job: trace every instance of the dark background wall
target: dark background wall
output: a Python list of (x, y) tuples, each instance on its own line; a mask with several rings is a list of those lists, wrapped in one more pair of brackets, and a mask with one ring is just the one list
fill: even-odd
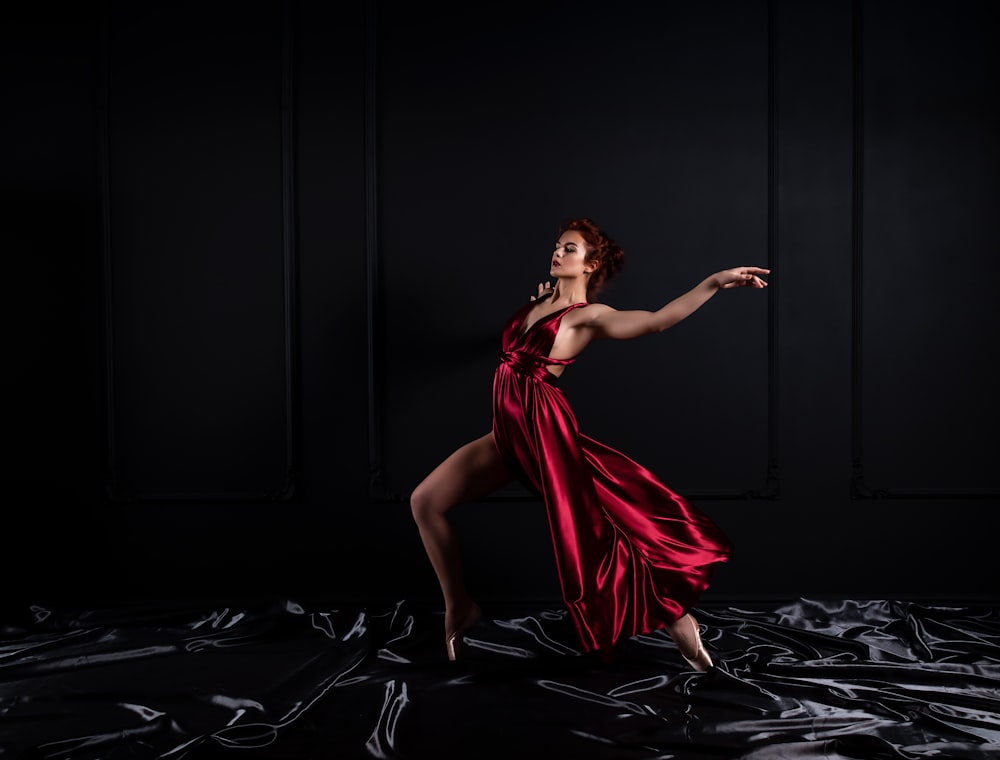
[[(773, 267), (769, 291), (722, 293), (686, 322), (660, 336), (591, 347), (562, 380), (586, 432), (637, 458), (709, 512), (737, 542), (737, 557), (717, 575), (710, 599), (765, 599), (800, 596), (996, 599), (993, 533), (998, 521), (996, 357), (1000, 328), (993, 269), (998, 247), (997, 28), (981, 2), (498, 3), (458, 8), (359, 7), (355, 17), (314, 1), (86, 4), (58, 17), (27, 11), (2, 26), (6, 121), (3, 199), (5, 342), (4, 570), (10, 602), (281, 595), (436, 600), (436, 586), (408, 513), (406, 494), (445, 454), (489, 428), (489, 392), (501, 325), (542, 280), (560, 220), (591, 215), (625, 246), (627, 267), (603, 297), (618, 308), (655, 308), (718, 269), (747, 263)], [(455, 512), (474, 590), (484, 598), (558, 597), (543, 507), (515, 487)]]

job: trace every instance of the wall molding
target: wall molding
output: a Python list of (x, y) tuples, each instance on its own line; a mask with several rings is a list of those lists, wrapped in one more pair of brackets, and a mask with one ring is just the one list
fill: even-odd
[[(767, 462), (763, 488), (727, 498), (752, 498), (777, 499), (780, 493), (779, 480), (779, 360), (779, 340), (778, 303), (780, 288), (769, 286), (780, 281), (780, 270), (778, 266), (779, 240), (779, 205), (778, 186), (779, 154), (779, 136), (777, 34), (777, 0), (768, 0), (768, 179), (768, 236), (767, 240), (769, 277), (768, 302), (768, 403)], [(709, 495), (692, 494), (692, 498), (716, 498)]]
[[(384, 427), (383, 398), (380, 382), (383, 375), (378, 337), (381, 333), (381, 288), (378, 235), (378, 163), (377, 2), (369, 2), (366, 7), (365, 118), (366, 247), (368, 297), (367, 302), (369, 477), (369, 500), (373, 502), (407, 502), (410, 496), (387, 489), (382, 444)], [(767, 461), (762, 486), (758, 488), (732, 489), (684, 490), (685, 497), (694, 500), (773, 500), (779, 498), (779, 443), (778, 310), (777, 287), (768, 290), (768, 364)], [(767, 0), (767, 131), (768, 135), (767, 158), (767, 250), (768, 268), (778, 272), (778, 144), (777, 37), (777, 0)], [(484, 497), (481, 502), (519, 502), (538, 501), (537, 497), (521, 486)]]
[(104, 0), (100, 6), (97, 84), (98, 112), (99, 199), (101, 210), (102, 257), (104, 269), (104, 378), (106, 393), (106, 457), (105, 494), (113, 502), (287, 502), (299, 499), (300, 412), (298, 388), (300, 384), (296, 250), (295, 151), (295, 76), (296, 32), (295, 3), (281, 3), (280, 101), (281, 123), (281, 197), (285, 400), (285, 476), (268, 492), (136, 492), (125, 489), (118, 478), (118, 441), (116, 435), (114, 308), (113, 259), (110, 98), (111, 42), (111, 10), (109, 0)]
[(863, 336), (862, 332), (863, 310), (863, 193), (864, 117), (863, 24), (861, 0), (852, 0), (852, 209), (851, 218), (852, 266), (851, 357), (851, 420), (852, 476), (850, 492), (852, 498), (869, 498), (873, 493), (864, 481), (863, 446)]
[(296, 19), (294, 2), (282, 2), (281, 97), (282, 252), (284, 304), (286, 441), (286, 474), (284, 482), (276, 492), (268, 495), (268, 500), (293, 501), (298, 496), (299, 484), (298, 464), (301, 436), (299, 391), (301, 372), (298, 338), (298, 321), (297, 222), (295, 187), (295, 137)]
[(372, 0), (366, 4), (365, 28), (366, 40), (364, 98), (365, 249), (367, 298), (366, 305), (368, 392), (368, 488), (370, 501), (389, 501), (402, 500), (385, 492), (383, 469), (382, 434), (383, 426), (382, 411), (384, 399), (380, 384), (383, 367), (378, 338), (382, 330), (381, 311), (382, 307), (378, 228), (379, 215), (378, 200), (378, 116), (377, 43), (378, 3)]
[(112, 248), (110, 168), (109, 80), (110, 52), (110, 17), (109, 0), (104, 0), (100, 7), (97, 87), (99, 204), (103, 273), (104, 380), (105, 392), (105, 444), (106, 448), (105, 467), (105, 491), (108, 498), (118, 501), (119, 495), (115, 475), (117, 466), (116, 413), (114, 386), (114, 358)]
[(852, 451), (850, 497), (855, 500), (882, 499), (1000, 499), (1000, 490), (973, 488), (909, 488), (872, 486), (865, 479), (864, 423), (863, 306), (863, 288), (864, 154), (865, 149), (864, 110), (864, 0), (852, 0), (852, 102), (853, 120), (852, 225), (852, 336), (851, 363), (852, 397), (851, 401)]

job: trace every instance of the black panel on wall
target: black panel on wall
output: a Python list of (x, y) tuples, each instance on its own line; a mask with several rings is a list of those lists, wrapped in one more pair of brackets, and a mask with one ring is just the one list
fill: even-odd
[[(5, 109), (0, 125), (3, 159), (0, 175), (0, 227), (3, 237), (3, 371), (0, 376), (5, 444), (0, 462), (0, 488), (8, 513), (35, 514), (24, 507), (37, 501), (99, 497), (103, 486), (103, 367), (101, 361), (103, 331), (100, 318), (101, 260), (95, 152), (95, 87), (97, 20), (89, 6), (69, 7), (54, 15), (49, 8), (26, 5), (6, 8), (0, 30), (0, 85)], [(71, 535), (76, 528), (76, 518), (57, 521)], [(9, 523), (4, 527), (9, 536), (18, 535), (18, 528)], [(22, 555), (8, 552), (12, 560)]]
[[(725, 500), (706, 505), (739, 548), (710, 591), (721, 596), (828, 595), (996, 599), (992, 546), (998, 501), (995, 469), (997, 303), (992, 272), (997, 202), (996, 22), (981, 14), (987, 4), (829, 0), (714, 4), (497, 3), (456, 15), (378, 4), (378, 36), (328, 2), (301, 0), (285, 4), (83, 4), (56, 15), (39, 5), (1, 26), (5, 116), (6, 387), (8, 447), (1, 469), (12, 534), (33, 542), (56, 580), (26, 576), (13, 554), (5, 567), (21, 599), (106, 593), (167, 594), (314, 590), (328, 596), (439, 594), (405, 505), (370, 505), (366, 464), (386, 454), (380, 493), (405, 493), (446, 451), (488, 426), (490, 385), (502, 322), (543, 277), (555, 226), (564, 215), (590, 213), (621, 240), (630, 258), (606, 299), (620, 308), (656, 306), (716, 267), (759, 258), (779, 236), (780, 254), (768, 293), (717, 299), (679, 328), (638, 342), (595, 345), (563, 379), (586, 430), (656, 468), (669, 483), (690, 494), (761, 487), (776, 412), (781, 441), (780, 499), (768, 502)], [(544, 511), (511, 496), (456, 515), (476, 589), (489, 595), (557, 596)], [(111, 423), (113, 505), (104, 501), (106, 405)], [(386, 444), (370, 454), (368, 391)], [(736, 421), (704, 420), (734, 401), (751, 409)], [(763, 352), (776, 304), (781, 341), (769, 358)], [(855, 496), (916, 496), (874, 502), (850, 498), (851, 463), (858, 465)], [(286, 498), (290, 465), (298, 504), (269, 503), (276, 493)], [(103, 274), (109, 275), (109, 329), (103, 323)], [(190, 496), (229, 503), (147, 503)], [(365, 370), (367, 349), (379, 353), (371, 385)], [(105, 334), (113, 384), (104, 393)], [(366, 335), (365, 313), (386, 321)], [(297, 421), (293, 398), (300, 384), (303, 410)], [(292, 264), (301, 272), (300, 305)]]
[[(403, 496), (451, 449), (490, 430), (490, 389), (503, 323), (547, 276), (549, 257), (561, 220), (590, 215), (625, 247), (626, 267), (602, 298), (618, 308), (657, 308), (718, 269), (745, 263), (767, 265), (770, 232), (769, 11), (767, 2), (726, 4), (617, 4), (613, 13), (599, 3), (502, 4), (490, 9), (490, 25), (472, 24), (479, 7), (445, 12), (394, 8), (378, 16), (378, 233), (383, 319), (378, 342), (383, 370), (377, 386), (382, 445), (380, 495)], [(767, 295), (745, 291), (721, 294), (690, 319), (662, 336), (593, 345), (559, 381), (576, 408), (584, 432), (634, 456), (681, 490), (742, 496), (764, 485), (768, 471), (769, 319)], [(720, 399), (750, 399), (736, 420)]]
[(776, 62), (779, 133), (779, 233), (781, 256), (772, 279), (772, 296), (779, 304), (781, 389), (780, 416), (782, 499), (811, 507), (819, 498), (839, 500), (847, 496), (845, 464), (850, 456), (851, 179), (852, 151), (851, 5), (841, 0), (802, 2), (777, 2)]
[(960, 3), (944, 14), (940, 2), (907, 3), (886, 1), (858, 4), (860, 106), (863, 114), (856, 139), (863, 158), (857, 223), (860, 232), (859, 309), (855, 312), (858, 360), (856, 368), (855, 492), (857, 496), (951, 497), (1000, 495), (996, 430), (1000, 427), (1000, 406), (995, 401), (1000, 382), (997, 348), (1000, 344), (1000, 311), (993, 274), (1000, 251), (1000, 166), (996, 36), (1000, 28), (986, 3)]
[(250, 3), (114, 3), (104, 9), (104, 146), (110, 434), (110, 494), (115, 499), (290, 499), (294, 489), (294, 237), (291, 188), (291, 4), (263, 1)]

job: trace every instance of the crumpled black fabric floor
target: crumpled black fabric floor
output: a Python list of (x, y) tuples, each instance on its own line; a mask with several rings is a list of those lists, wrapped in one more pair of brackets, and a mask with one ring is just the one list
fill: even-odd
[(708, 605), (697, 608), (705, 641), (718, 666), (704, 675), (690, 672), (666, 634), (652, 634), (630, 640), (610, 665), (578, 652), (569, 619), (559, 605), (516, 604), (484, 609), (484, 619), (469, 633), (464, 660), (452, 664), (445, 659), (441, 612), (400, 601), (375, 605), (306, 603), (288, 599), (233, 605), (178, 604), (77, 610), (28, 607), (4, 623), (0, 645), (0, 758), (175, 758), (179, 759), (340, 758), (711, 758), (831, 760), (842, 758), (1000, 758), (1000, 613), (995, 607), (934, 605), (888, 600), (807, 600), (751, 606)]

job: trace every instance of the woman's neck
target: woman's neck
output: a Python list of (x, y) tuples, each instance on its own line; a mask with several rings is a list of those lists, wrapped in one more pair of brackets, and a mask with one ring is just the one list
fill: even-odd
[(587, 302), (587, 285), (585, 281), (579, 280), (575, 280), (571, 282), (567, 282), (563, 280), (558, 280), (554, 288), (550, 301), (552, 304), (559, 303), (568, 305)]

